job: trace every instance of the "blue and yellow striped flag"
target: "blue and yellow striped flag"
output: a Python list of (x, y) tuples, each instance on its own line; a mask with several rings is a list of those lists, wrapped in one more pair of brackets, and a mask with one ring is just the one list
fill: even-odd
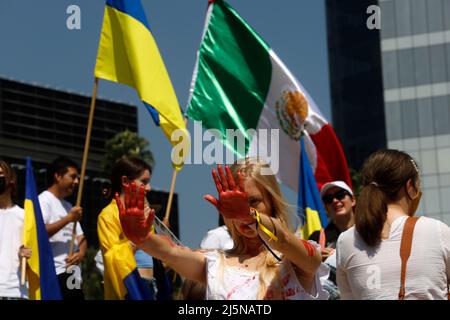
[[(320, 197), (320, 195), (314, 175), (305, 149), (304, 136), (302, 136), (300, 140), (301, 145), (299, 178), (298, 197), (298, 204), (299, 216), (301, 220), (301, 234), (303, 239), (308, 239), (311, 234), (316, 231), (321, 231), (321, 234), (324, 234), (323, 229), (328, 225), (328, 219)], [(321, 243), (322, 247), (325, 243)], [(325, 242), (323, 240), (319, 242)]]
[(153, 300), (150, 290), (145, 284), (138, 271), (136, 261), (128, 239), (123, 235), (119, 218), (119, 211), (115, 200), (113, 199), (109, 205), (103, 209), (98, 217), (97, 226), (98, 236), (104, 264), (104, 288), (105, 300)]
[(26, 179), (26, 190), (24, 206), (25, 213), (24, 220), (24, 227), (23, 242), (24, 246), (31, 248), (32, 253), (30, 258), (27, 262), (28, 264), (27, 273), (29, 288), (29, 298), (33, 300), (58, 300), (62, 299), (58, 281), (55, 269), (53, 256), (37, 195), (35, 180), (30, 158), (27, 158)]
[[(174, 146), (179, 141), (170, 141), (173, 130), (181, 129), (182, 137), (187, 137), (188, 135), (179, 104), (163, 61), (153, 36), (140, 0), (107, 0), (105, 10), (95, 69), (95, 77), (127, 85), (135, 89), (157, 125), (160, 125), (167, 138)], [(175, 167), (179, 169), (180, 165)]]

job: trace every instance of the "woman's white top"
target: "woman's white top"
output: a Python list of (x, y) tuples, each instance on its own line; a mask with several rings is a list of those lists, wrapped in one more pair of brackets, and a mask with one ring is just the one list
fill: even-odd
[[(225, 253), (215, 250), (205, 253), (207, 264), (207, 281), (206, 300), (256, 300), (259, 286), (259, 271), (250, 271), (232, 266), (220, 266), (225, 262), (225, 258), (220, 256)], [(329, 268), (322, 263), (315, 276), (314, 283), (311, 288), (311, 292), (307, 292), (301, 285), (298, 280), (291, 263), (287, 260), (283, 259), (279, 267), (283, 290), (281, 299), (292, 300), (327, 300), (328, 294), (321, 286), (320, 278), (328, 277)], [(267, 282), (267, 291), (266, 298), (271, 300), (271, 288)]]
[[(397, 300), (400, 285), (401, 269), (400, 247), (404, 225), (407, 217), (403, 216), (398, 218), (392, 223), (389, 238), (381, 241), (379, 245), (371, 247), (364, 242), (354, 227), (341, 234), (337, 243), (337, 281), (341, 294), (341, 299), (375, 300), (382, 299)], [(406, 294), (404, 299), (447, 299), (447, 285), (450, 281), (450, 228), (445, 224), (432, 218), (422, 217), (416, 223), (413, 235), (411, 254), (407, 263), (405, 286)]]
[(20, 279), (21, 275), (20, 270), (19, 249), (23, 242), (24, 210), (16, 205), (7, 209), (0, 209), (0, 297), (21, 298), (28, 298), (28, 286), (20, 286)]

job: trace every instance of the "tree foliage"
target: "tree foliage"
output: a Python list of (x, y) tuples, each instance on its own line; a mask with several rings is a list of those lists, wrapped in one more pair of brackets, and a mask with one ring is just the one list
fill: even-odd
[(152, 152), (148, 149), (149, 143), (145, 138), (139, 136), (137, 133), (127, 130), (117, 134), (106, 142), (105, 145), (106, 152), (102, 161), (102, 166), (105, 174), (109, 176), (114, 163), (118, 160), (124, 157), (137, 157), (145, 161), (153, 167), (154, 165), (154, 158)]

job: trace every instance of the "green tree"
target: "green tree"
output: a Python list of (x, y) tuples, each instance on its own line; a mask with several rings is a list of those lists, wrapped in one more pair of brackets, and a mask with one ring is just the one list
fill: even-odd
[(362, 187), (361, 181), (361, 177), (360, 172), (352, 168), (349, 168), (350, 173), (350, 177), (352, 181), (354, 194), (357, 196), (358, 196)]
[(137, 157), (148, 163), (153, 167), (154, 165), (154, 158), (152, 152), (148, 149), (149, 143), (145, 138), (139, 136), (137, 133), (127, 130), (117, 134), (105, 143), (106, 154), (102, 160), (102, 166), (106, 175), (109, 176), (114, 163), (121, 158), (126, 157)]

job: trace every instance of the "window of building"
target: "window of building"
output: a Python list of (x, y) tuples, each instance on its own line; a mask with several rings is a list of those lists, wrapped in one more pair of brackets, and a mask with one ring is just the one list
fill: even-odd
[(414, 64), (413, 49), (407, 49), (403, 50), (398, 50), (398, 58), (400, 79), (400, 87), (407, 87), (415, 85), (414, 68)]
[(399, 102), (392, 102), (390, 103), (386, 103), (385, 107), (386, 127), (387, 132), (388, 140), (399, 140), (403, 138), (402, 131), (401, 113), (400, 106)]
[(433, 174), (437, 174), (437, 168), (436, 149), (432, 149), (430, 150), (421, 150), (420, 154), (421, 156), (421, 166), (422, 172), (424, 175)]
[(381, 35), (383, 39), (392, 38), (396, 37), (395, 13), (394, 2), (395, 1), (382, 1), (384, 2), (380, 2), (381, 14), (382, 19), (381, 28)]
[(444, 82), (448, 81), (446, 66), (445, 48), (444, 45), (437, 45), (433, 46), (429, 46), (431, 62), (431, 68), (432, 82), (435, 83)]
[[(443, 7), (442, 0), (427, 0), (427, 4), (428, 26), (429, 27), (428, 32), (435, 32), (444, 30), (444, 24)], [(447, 18), (448, 20), (448, 15)]]
[(440, 96), (438, 97), (433, 97), (433, 112), (435, 128), (435, 133), (439, 135), (450, 133), (450, 125), (449, 102), (448, 100), (449, 96)]
[(450, 148), (441, 148), (437, 150), (438, 169), (440, 173), (450, 173), (450, 160), (449, 162), (450, 156)]
[(412, 24), (412, 30), (413, 34), (423, 34), (428, 32), (426, 8), (426, 0), (411, 0), (411, 15), (413, 23)]
[(419, 131), (419, 136), (429, 136), (434, 135), (434, 123), (432, 102), (431, 98), (425, 98), (423, 99), (418, 99), (417, 102), (418, 115)]
[(445, 30), (450, 30), (450, 0), (442, 0), (443, 6), (444, 25)]
[(424, 196), (426, 200), (426, 206), (425, 211), (426, 209), (426, 215), (435, 215), (440, 213), (441, 212), (440, 199), (439, 189), (427, 189), (427, 190), (424, 194)]
[(413, 100), (400, 101), (401, 113), (401, 119), (403, 130), (403, 138), (405, 139), (418, 137), (419, 135), (418, 115), (416, 102), (417, 101)]
[(429, 48), (427, 47), (416, 48), (412, 49), (414, 53), (414, 65), (415, 81), (416, 85), (429, 84), (431, 81), (430, 68), (430, 57), (428, 52)]
[(399, 87), (398, 67), (397, 58), (397, 51), (389, 51), (387, 52), (383, 52), (382, 56), (383, 60), (383, 78), (384, 89), (390, 89)]
[(411, 21), (411, 4), (410, 0), (395, 0), (397, 1), (392, 1), (395, 5), (395, 17), (397, 33), (397, 37), (408, 36), (412, 34)]

